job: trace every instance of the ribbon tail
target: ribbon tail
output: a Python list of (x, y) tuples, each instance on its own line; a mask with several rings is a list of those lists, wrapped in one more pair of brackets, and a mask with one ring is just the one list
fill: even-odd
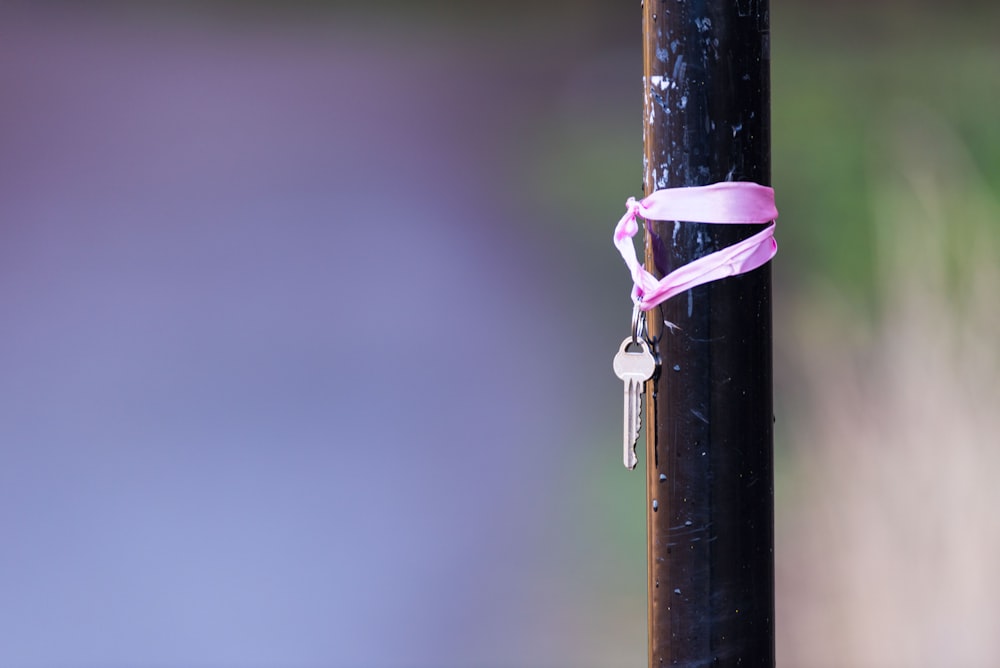
[(651, 290), (645, 291), (640, 308), (648, 311), (668, 299), (694, 287), (723, 278), (748, 272), (761, 266), (773, 258), (777, 251), (777, 244), (773, 237), (775, 225), (773, 224), (761, 232), (738, 243), (700, 258), (675, 270), (658, 281)]

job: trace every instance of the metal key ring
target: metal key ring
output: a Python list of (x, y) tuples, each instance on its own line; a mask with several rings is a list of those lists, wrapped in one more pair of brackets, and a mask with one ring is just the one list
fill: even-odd
[(640, 330), (645, 328), (645, 318), (646, 314), (639, 307), (639, 303), (635, 302), (633, 309), (631, 326), (632, 340), (632, 345), (638, 345), (640, 334), (645, 338), (645, 337)]

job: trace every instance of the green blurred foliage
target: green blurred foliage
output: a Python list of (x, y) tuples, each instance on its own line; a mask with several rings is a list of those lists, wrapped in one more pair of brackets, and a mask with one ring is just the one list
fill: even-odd
[(772, 8), (773, 170), (782, 216), (780, 228), (786, 279), (797, 285), (829, 284), (853, 303), (870, 311), (877, 308), (872, 183), (880, 172), (894, 169), (884, 138), (907, 109), (932, 114), (955, 131), (990, 184), (1000, 183), (1000, 131), (995, 120), (995, 105), (1000, 96), (1000, 79), (996, 75), (1000, 49), (993, 28), (1000, 18), (996, 6), (986, 5), (962, 12), (953, 5), (810, 5)]

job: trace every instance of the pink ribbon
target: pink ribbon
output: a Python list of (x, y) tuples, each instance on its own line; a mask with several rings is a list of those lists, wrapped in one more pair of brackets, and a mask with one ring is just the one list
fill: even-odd
[(632, 275), (634, 286), (632, 297), (641, 310), (648, 311), (675, 295), (701, 284), (750, 271), (768, 262), (777, 253), (777, 244), (773, 237), (775, 228), (773, 223), (762, 231), (744, 240), (698, 259), (673, 271), (658, 280), (639, 263), (631, 238), (638, 232), (637, 216), (647, 220), (696, 222), (722, 224), (761, 224), (773, 221), (778, 217), (772, 188), (749, 182), (722, 182), (706, 186), (661, 189), (638, 201), (630, 197), (626, 204), (627, 211), (615, 228), (614, 241)]

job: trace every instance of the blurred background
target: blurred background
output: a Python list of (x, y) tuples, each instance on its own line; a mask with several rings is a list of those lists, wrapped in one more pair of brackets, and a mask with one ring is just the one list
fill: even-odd
[[(626, 198), (641, 191), (640, 3), (261, 2), (2, 3), (0, 16), (0, 667), (575, 668), (645, 665), (645, 561), (643, 480), (620, 465), (620, 386), (609, 363), (628, 327), (630, 281), (610, 238)], [(1000, 299), (1000, 125), (1000, 11), (995, 3), (827, 3), (772, 2), (773, 163), (780, 218), (775, 276), (778, 665), (857, 668), (1000, 665)]]

